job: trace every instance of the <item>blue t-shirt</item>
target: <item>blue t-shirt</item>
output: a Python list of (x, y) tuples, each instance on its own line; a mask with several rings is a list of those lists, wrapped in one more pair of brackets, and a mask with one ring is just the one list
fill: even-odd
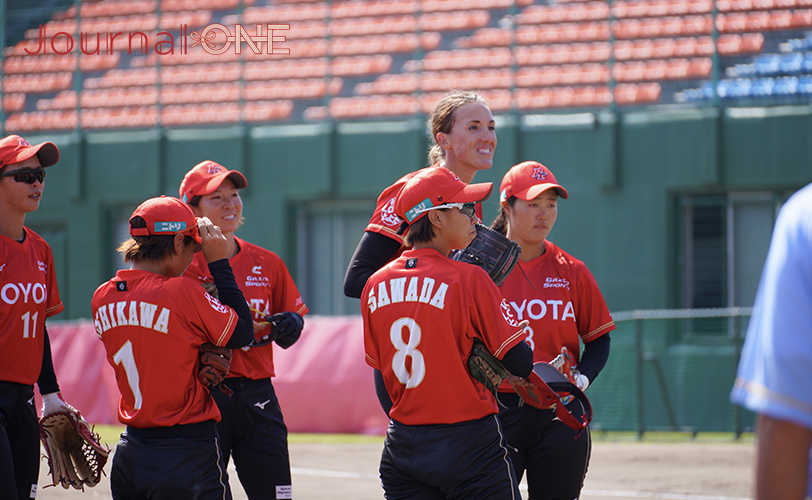
[[(730, 398), (732, 402), (755, 412), (768, 415), (773, 418), (792, 422), (812, 429), (812, 183), (793, 195), (783, 206), (778, 216), (761, 278), (738, 369), (737, 376)], [(812, 480), (807, 487), (807, 495), (812, 494)], [(810, 460), (810, 478), (812, 478), (812, 460)]]

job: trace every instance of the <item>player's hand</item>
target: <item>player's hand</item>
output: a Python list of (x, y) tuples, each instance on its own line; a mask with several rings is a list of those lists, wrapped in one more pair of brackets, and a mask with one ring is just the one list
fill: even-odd
[(255, 334), (260, 331), (268, 328), (270, 324), (266, 323), (259, 323), (255, 321), (253, 321), (253, 329)]
[(197, 218), (198, 228), (202, 242), (201, 246), (205, 258), (208, 263), (223, 259), (227, 259), (231, 257), (228, 245), (228, 241), (218, 226), (214, 225), (208, 217)]

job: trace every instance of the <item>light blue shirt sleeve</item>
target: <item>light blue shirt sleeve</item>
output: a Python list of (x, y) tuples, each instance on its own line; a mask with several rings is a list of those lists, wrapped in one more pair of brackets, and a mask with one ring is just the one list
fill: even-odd
[[(795, 423), (812, 429), (812, 183), (793, 195), (782, 208), (777, 219), (768, 254), (762, 274), (738, 369), (735, 383), (730, 396), (731, 401), (752, 411)], [(812, 481), (807, 486), (807, 495), (812, 494)], [(810, 478), (812, 478), (812, 461), (810, 461)]]

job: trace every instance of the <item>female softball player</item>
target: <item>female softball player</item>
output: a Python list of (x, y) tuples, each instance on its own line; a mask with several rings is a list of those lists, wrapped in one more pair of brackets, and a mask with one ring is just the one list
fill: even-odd
[[(115, 499), (213, 499), (231, 499), (231, 494), (216, 427), (220, 414), (208, 388), (198, 379), (199, 349), (204, 342), (235, 349), (244, 346), (254, 339), (250, 310), (234, 279), (228, 260), (228, 244), (220, 230), (207, 219), (197, 220), (189, 207), (176, 198), (162, 197), (146, 200), (135, 211), (129, 221), (131, 238), (118, 248), (125, 261), (131, 263), (131, 269), (119, 271), (114, 278), (101, 285), (93, 294), (92, 309), (96, 330), (106, 349), (108, 361), (114, 369), (119, 390), (119, 421), (127, 426), (116, 448), (110, 474), (111, 494)], [(201, 247), (222, 302), (211, 296), (196, 281), (181, 277), (193, 258), (198, 243)]]
[(33, 146), (20, 136), (11, 135), (0, 140), (0, 280), (3, 285), (0, 297), (0, 352), (11, 354), (0, 367), (0, 499), (28, 499), (36, 497), (40, 459), (40, 433), (34, 401), (34, 382), (43, 396), (43, 416), (65, 409), (55, 374), (45, 319), (61, 312), (64, 308), (58, 292), (51, 248), (37, 233), (24, 226), (26, 214), (37, 210), (44, 190), (45, 168), (57, 164), (59, 157), (58, 147), (49, 142)]
[[(438, 102), (427, 122), (431, 137), (431, 147), (428, 154), (429, 168), (444, 167), (453, 172), (465, 183), (472, 182), (477, 171), (491, 169), (493, 162), (493, 157), (497, 142), (494, 118), (487, 104), (479, 94), (469, 91), (456, 90), (448, 93)], [(370, 276), (406, 248), (405, 239), (399, 231), (404, 221), (394, 211), (395, 197), (406, 182), (422, 170), (406, 175), (384, 190), (378, 198), (376, 208), (351, 260), (345, 275), (344, 292), (346, 296), (360, 298), (362, 290)], [(386, 413), (391, 406), (379, 372), (375, 371), (375, 384), (378, 397)], [(476, 216), (482, 219), (481, 205), (476, 205)]]
[(366, 362), (381, 373), (393, 407), (379, 469), (386, 499), (407, 499), (482, 498), (519, 499), (518, 485), (496, 414), (497, 408), (494, 396), (474, 383), (466, 367), (467, 359), (476, 337), (514, 373), (526, 377), (532, 370), (532, 357), (519, 322), (503, 312), (503, 300), (487, 273), (477, 266), (453, 261), (446, 256), (452, 249), (465, 248), (476, 235), (474, 205), (490, 196), (492, 183), (466, 184), (446, 168), (423, 169), (406, 183), (394, 202), (395, 213), (409, 224), (406, 242), (411, 248), (370, 277), (361, 293)]
[[(499, 288), (518, 320), (529, 320), (526, 342), (533, 348), (534, 362), (551, 362), (564, 371), (580, 389), (585, 390), (603, 368), (608, 358), (610, 346), (609, 332), (615, 327), (608, 309), (592, 275), (583, 263), (562, 250), (547, 239), (557, 218), (559, 198), (568, 198), (568, 192), (557, 183), (551, 171), (538, 162), (528, 161), (512, 167), (503, 178), (500, 191), (501, 213), (491, 226), (522, 246), (518, 265)], [(529, 498), (533, 500), (545, 499), (568, 500), (579, 496), (588, 465), (591, 445), (588, 428), (579, 434), (556, 418), (552, 410), (540, 410), (520, 403), (520, 399), (508, 384), (502, 384), (499, 400), (508, 407), (500, 409), (499, 417), (511, 448), (511, 455), (519, 479), (527, 471)], [(573, 400), (567, 407), (577, 418), (583, 414), (579, 401)], [(584, 342), (583, 355), (579, 343)]]
[[(228, 243), (228, 258), (244, 296), (253, 309), (254, 327), (258, 338), (271, 334), (278, 345), (285, 350), (298, 340), (304, 325), (303, 317), (308, 310), (284, 262), (274, 253), (236, 237), (234, 233), (242, 224), (242, 201), (238, 192), (248, 184), (245, 178), (239, 171), (231, 171), (213, 161), (203, 161), (185, 175), (180, 187), (180, 196), (199, 217), (207, 217), (220, 228)], [(213, 393), (222, 415), (218, 429), (226, 462), (233, 456), (238, 476), (248, 497), (253, 500), (270, 498), (277, 499), (293, 499), (287, 439), (287, 430), (271, 379), (274, 375), (273, 346), (269, 344), (234, 351), (230, 371), (224, 383), (235, 393), (230, 397), (218, 392)], [(185, 276), (204, 282), (212, 280), (201, 254), (197, 254)], [(273, 327), (264, 324), (266, 317)]]

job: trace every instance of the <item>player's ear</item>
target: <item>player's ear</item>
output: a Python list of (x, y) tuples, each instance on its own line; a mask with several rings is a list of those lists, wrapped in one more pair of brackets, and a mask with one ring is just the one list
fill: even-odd
[(450, 142), (446, 133), (442, 132), (438, 132), (436, 136), (436, 141), (439, 146), (444, 149), (448, 149)]
[(442, 212), (439, 210), (431, 210), (427, 216), (432, 225), (441, 229), (443, 226)]
[(182, 249), (184, 245), (184, 235), (180, 233), (176, 233), (173, 240), (173, 246), (175, 255), (180, 255)]

